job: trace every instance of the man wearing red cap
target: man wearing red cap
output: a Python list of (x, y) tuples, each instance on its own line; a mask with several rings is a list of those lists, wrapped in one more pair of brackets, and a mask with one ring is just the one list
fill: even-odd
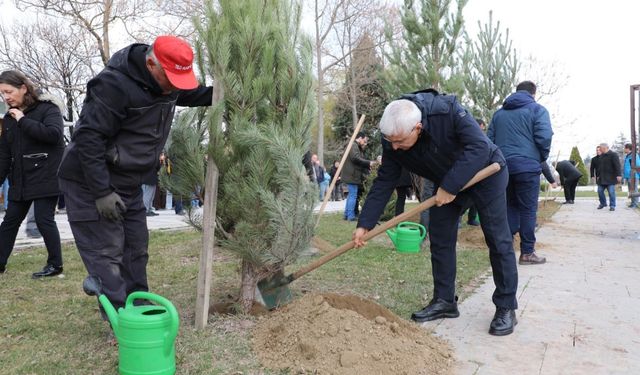
[(168, 135), (176, 106), (210, 106), (212, 101), (212, 87), (199, 87), (193, 71), (193, 51), (187, 42), (172, 36), (159, 36), (152, 45), (133, 44), (115, 53), (101, 72), (88, 82), (86, 96), (81, 113), (59, 169), (60, 186), (65, 195), (68, 219), (80, 254), (89, 274), (101, 278), (104, 293), (116, 308), (124, 306), (127, 295), (134, 291), (147, 291), (148, 234), (145, 209), (142, 200), (141, 182), (144, 176), (158, 167), (158, 160)]

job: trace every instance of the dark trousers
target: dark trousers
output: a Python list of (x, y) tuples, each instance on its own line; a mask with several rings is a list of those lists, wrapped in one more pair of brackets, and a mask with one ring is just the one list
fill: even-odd
[(568, 201), (574, 201), (575, 199), (575, 193), (579, 180), (579, 178), (575, 178), (577, 179), (567, 180), (565, 179), (563, 187), (564, 188), (564, 192), (565, 200)]
[(358, 187), (355, 203), (354, 212), (356, 216), (356, 218), (359, 214), (359, 209), (360, 201), (364, 191), (364, 185), (360, 184)]
[[(498, 307), (517, 309), (516, 295), (518, 278), (515, 255), (513, 248), (512, 236), (509, 230), (505, 193), (501, 193), (491, 200), (487, 200), (483, 196), (495, 196), (495, 191), (504, 192), (507, 184), (508, 175), (504, 167), (501, 172), (488, 178), (484, 187), (477, 189), (474, 194), (470, 194), (478, 210), (485, 239), (488, 246), (495, 287), (492, 299), (494, 304)], [(431, 258), (434, 283), (434, 298), (440, 298), (453, 302), (455, 295), (456, 269), (456, 245), (458, 229), (458, 223), (463, 207), (455, 201), (449, 204), (438, 207), (431, 207), (430, 212), (429, 231), (431, 243)]]
[(48, 253), (47, 264), (59, 267), (63, 265), (60, 237), (58, 229), (55, 220), (55, 210), (58, 198), (57, 196), (34, 199), (33, 200), (11, 201), (8, 207), (3, 221), (0, 225), (0, 264), (5, 265), (13, 249), (19, 228), (24, 219), (29, 211), (30, 207), (33, 201), (36, 224), (42, 236)]
[(127, 296), (134, 291), (148, 291), (146, 268), (148, 260), (148, 232), (146, 220), (146, 210), (142, 202), (142, 191), (140, 187), (127, 190), (116, 190), (128, 209), (123, 213), (124, 221), (112, 221), (99, 216), (95, 204), (95, 199), (87, 187), (76, 182), (60, 179), (60, 186), (65, 195), (67, 214), (78, 250), (87, 270), (90, 275), (97, 276), (101, 279), (104, 293), (116, 309), (124, 306)]
[(540, 172), (526, 172), (512, 175), (509, 175), (509, 182), (507, 188), (507, 204), (509, 223), (511, 234), (519, 233), (521, 242), (520, 245), (520, 251), (524, 254), (530, 254), (534, 252), (536, 239), (535, 235), (536, 219), (540, 186)]

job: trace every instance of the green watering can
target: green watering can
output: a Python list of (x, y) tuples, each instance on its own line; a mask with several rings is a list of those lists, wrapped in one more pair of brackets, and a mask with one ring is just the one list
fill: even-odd
[(388, 229), (386, 232), (396, 248), (398, 252), (405, 253), (416, 253), (420, 251), (420, 246), (426, 235), (426, 230), (424, 226), (420, 224), (412, 222), (401, 222), (396, 228)]
[[(124, 308), (119, 308), (117, 312), (108, 299), (102, 292), (102, 284), (100, 279), (90, 275), (83, 281), (83, 290), (89, 295), (96, 295), (108, 317), (118, 343), (119, 351), (119, 373), (123, 375), (171, 375), (176, 373), (174, 342), (178, 332), (179, 324), (179, 316), (173, 304), (165, 298), (148, 292), (137, 291), (130, 294), (127, 298)], [(160, 305), (150, 305), (134, 306), (134, 300), (149, 300)]]

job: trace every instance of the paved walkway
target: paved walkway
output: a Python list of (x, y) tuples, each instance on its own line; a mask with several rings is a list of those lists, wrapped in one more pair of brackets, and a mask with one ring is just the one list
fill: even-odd
[[(490, 276), (472, 296), (460, 304), (461, 317), (425, 323), (424, 326), (434, 328), (436, 333), (450, 341), (454, 347), (458, 374), (640, 374), (640, 212), (620, 206), (617, 211), (597, 210), (595, 199), (576, 201), (575, 205), (563, 205), (557, 214), (537, 232), (538, 252), (547, 257), (547, 264), (538, 266), (519, 266), (519, 280), (517, 317), (519, 322), (513, 334), (505, 337), (495, 337), (486, 333), (495, 309), (490, 300), (495, 284)], [(621, 205), (626, 203), (623, 198), (619, 200)]]

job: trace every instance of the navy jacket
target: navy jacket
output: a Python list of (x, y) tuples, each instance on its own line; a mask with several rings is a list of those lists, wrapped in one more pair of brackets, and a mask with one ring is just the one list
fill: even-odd
[[(458, 194), (462, 188), (478, 171), (494, 162), (498, 162), (502, 167), (506, 167), (506, 163), (498, 147), (489, 141), (473, 117), (463, 108), (458, 103), (455, 96), (438, 94), (435, 90), (426, 90), (412, 94), (403, 95), (401, 99), (408, 99), (415, 103), (421, 111), (423, 128), (415, 145), (407, 150), (394, 150), (389, 142), (382, 138), (383, 157), (382, 162), (360, 215), (358, 227), (370, 229), (375, 226), (385, 206), (401, 175), (403, 167), (412, 172), (433, 181), (435, 185), (452, 194)], [(505, 191), (496, 191), (484, 185), (492, 183), (484, 180), (470, 188), (469, 192), (482, 188), (483, 194), (477, 196), (488, 202)]]
[(117, 189), (129, 190), (139, 188), (145, 176), (158, 168), (159, 157), (169, 133), (176, 105), (183, 106), (209, 106), (212, 101), (212, 88), (201, 87), (191, 90), (179, 90), (165, 96), (145, 65), (145, 54), (149, 46), (144, 44), (133, 44), (113, 54), (109, 61), (107, 67), (87, 83), (87, 91), (82, 110), (70, 143), (66, 150), (58, 173), (60, 177), (85, 184), (91, 191), (96, 199), (105, 196)]
[(504, 102), (502, 108), (495, 113), (491, 121), (487, 134), (488, 138), (500, 148), (509, 164), (509, 170), (512, 175), (523, 172), (540, 172), (540, 162), (545, 161), (549, 153), (553, 133), (548, 112), (542, 105), (538, 104), (530, 93), (526, 91), (517, 91), (509, 96)]

